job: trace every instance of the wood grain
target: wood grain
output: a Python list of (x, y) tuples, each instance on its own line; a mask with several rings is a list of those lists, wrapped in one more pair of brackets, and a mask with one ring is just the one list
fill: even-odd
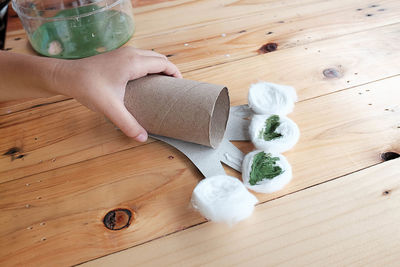
[[(398, 74), (400, 70), (400, 63), (397, 59), (400, 55), (400, 51), (397, 47), (397, 43), (400, 42), (400, 36), (398, 32), (400, 28), (400, 23), (370, 30), (312, 43), (305, 45), (243, 59), (224, 64), (192, 71), (185, 74), (185, 78), (227, 85), (229, 89), (232, 105), (247, 103), (247, 89), (250, 84), (263, 80), (283, 84), (293, 85), (297, 90), (300, 101), (341, 90)], [(324, 75), (324, 70), (329, 72)]]
[[(102, 116), (89, 110), (74, 100), (67, 100), (54, 105), (49, 105), (4, 117), (0, 119), (0, 133), (2, 137), (0, 141), (0, 149), (2, 156), (0, 156), (0, 183), (49, 170), (54, 169), (78, 162), (138, 146), (143, 145), (127, 137), (112, 124)], [(19, 149), (18, 153), (10, 154), (6, 153), (14, 148)]]
[(2, 102), (0, 102), (0, 116), (10, 114), (16, 112), (34, 108), (44, 105), (60, 102), (69, 98), (65, 96), (58, 95), (53, 97), (47, 98), (22, 99), (10, 101)]
[[(290, 2), (269, 0), (268, 1), (258, 0), (228, 0), (221, 2), (210, 0), (197, 1), (193, 0), (176, 0), (174, 1), (163, 1), (149, 5), (145, 5), (134, 8), (135, 21), (139, 21), (142, 23), (137, 23), (136, 36), (141, 35), (149, 35), (161, 32), (173, 31), (181, 27), (196, 27), (202, 24), (228, 19), (234, 17), (240, 16), (244, 14), (255, 13), (264, 10), (268, 10), (272, 8), (285, 8), (291, 6), (300, 6), (308, 5), (322, 0), (295, 0)], [(14, 32), (22, 29), (18, 22), (15, 26), (12, 20), (7, 31)], [(135, 6), (134, 0), (132, 5)]]
[[(353, 34), (301, 45), (267, 54), (250, 57), (216, 66), (188, 72), (184, 74), (186, 78), (220, 84), (226, 84), (230, 89), (234, 105), (245, 103), (247, 91), (249, 84), (261, 80), (267, 80), (279, 83), (295, 84), (300, 93), (300, 98), (305, 99), (379, 79), (398, 74), (400, 69), (400, 63), (395, 59), (400, 56), (396, 44), (400, 41), (397, 33), (400, 24), (395, 24)], [(204, 62), (199, 65), (195, 58), (190, 56), (182, 63), (177, 65), (182, 69), (196, 68), (202, 65), (215, 64), (219, 61), (209, 61), (212, 55), (204, 57), (199, 54), (195, 57)], [(34, 104), (30, 103), (19, 103), (16, 107), (14, 103), (4, 103), (0, 105), (0, 112), (10, 112), (28, 108)], [(331, 76), (324, 76), (323, 71), (332, 69)], [(226, 73), (235, 73), (232, 78), (226, 80)], [(257, 44), (254, 48), (252, 54), (261, 44)], [(53, 99), (49, 99), (50, 104), (55, 101)], [(237, 68), (239, 63), (244, 68)], [(237, 59), (241, 57), (239, 52), (238, 57), (232, 56)], [(375, 36), (372, 40), (370, 35)], [(40, 103), (46, 100), (41, 99)], [(214, 47), (219, 46), (214, 43)], [(204, 50), (202, 53), (208, 54)]]
[[(262, 46), (269, 43), (277, 45), (277, 51), (335, 37), (367, 30), (399, 22), (400, 18), (400, 3), (396, 1), (384, 1), (376, 8), (366, 8), (360, 11), (356, 10), (362, 5), (356, 2), (338, 6), (337, 2), (322, 1), (300, 8), (293, 6), (273, 9), (231, 19), (204, 25), (195, 28), (181, 29), (170, 33), (156, 35), (149, 37), (134, 37), (130, 43), (134, 46), (146, 49), (153, 49), (158, 52), (167, 55), (184, 72), (258, 55)], [(372, 5), (376, 1), (366, 1), (361, 7)], [(338, 13), (342, 14), (339, 20)], [(366, 16), (370, 14), (374, 16)]]
[[(74, 164), (64, 167), (0, 184), (0, 207), (2, 214), (0, 221), (0, 236), (4, 241), (0, 246), (0, 257), (4, 264), (22, 264), (26, 263), (39, 264), (47, 263), (67, 265), (78, 263), (142, 243), (164, 235), (172, 233), (204, 221), (200, 216), (189, 208), (189, 201), (192, 190), (201, 177), (192, 164), (181, 154), (174, 149), (158, 141), (146, 145)], [(397, 88), (400, 77), (396, 77), (298, 103), (292, 117), (298, 123), (302, 133), (299, 143), (294, 150), (286, 154), (294, 169), (294, 180), (283, 190), (274, 194), (256, 196), (262, 201), (273, 199), (381, 162), (379, 155), (384, 151), (400, 151), (399, 107), (398, 102), (399, 92)], [(136, 221), (128, 228), (115, 232), (108, 232), (102, 224), (102, 218), (109, 210), (117, 207), (128, 207), (136, 212)], [(251, 146), (241, 142), (241, 147), (245, 150), (250, 150)], [(40, 222), (46, 222), (43, 228)], [(47, 240), (41, 241), (44, 236)]]
[(257, 206), (252, 218), (231, 228), (211, 223), (206, 223), (178, 233), (81, 265), (86, 266), (209, 266), (366, 266), (397, 266), (400, 247), (400, 229), (398, 225), (400, 218), (400, 182), (398, 178), (400, 174), (400, 159), (384, 163), (330, 182)]
[[(186, 78), (227, 85), (230, 91), (231, 104), (235, 105), (247, 103), (247, 89), (251, 83), (261, 80), (266, 80), (278, 83), (294, 85), (298, 92), (300, 100), (304, 100), (390, 76), (400, 72), (400, 64), (397, 59), (400, 55), (397, 45), (400, 41), (398, 33), (400, 23), (368, 31), (317, 42), (307, 45), (287, 49), (238, 61), (186, 73)], [(95, 114), (71, 100), (69, 100), (0, 117), (0, 153), (4, 155), (10, 148), (19, 147), (24, 151), (24, 158), (12, 161), (9, 156), (0, 155), (0, 181), (4, 182), (89, 159), (130, 148), (138, 144), (133, 141), (129, 140), (106, 123), (103, 117)], [(326, 76), (323, 74), (325, 70), (329, 70), (334, 73)], [(371, 41), (371, 35), (376, 38)], [(227, 80), (227, 73), (231, 74)], [(299, 120), (304, 119), (300, 115)]]
[[(149, 10), (156, 12), (154, 16), (175, 4), (170, 2), (157, 5), (146, 6), (144, 10), (136, 9), (136, 20), (139, 27), (134, 37), (129, 44), (146, 49), (153, 49), (159, 52), (170, 56), (170, 60), (177, 64), (180, 69), (184, 72), (232, 61), (257, 55), (261, 46), (267, 43), (276, 43), (279, 50), (311, 43), (316, 41), (365, 30), (391, 24), (400, 21), (400, 3), (396, 1), (381, 1), (381, 5), (374, 5), (374, 1), (370, 0), (360, 3), (355, 1), (345, 5), (339, 5), (334, 1), (315, 1), (308, 3), (304, 2), (300, 9), (298, 2), (283, 7), (279, 3), (270, 3), (255, 13), (246, 9), (250, 14), (241, 13), (237, 16), (225, 19), (209, 21), (208, 13), (202, 14), (203, 21), (189, 27), (185, 26), (186, 20), (178, 20), (174, 22), (174, 31), (155, 33), (149, 36), (141, 33), (140, 24), (145, 30), (153, 27), (148, 24), (158, 20), (149, 18)], [(35, 53), (30, 46), (23, 30), (8, 31), (7, 47), (15, 52), (31, 54)], [(0, 103), (0, 114), (5, 114), (32, 107), (38, 104), (54, 102), (54, 98), (29, 101), (14, 101), (6, 103)], [(193, 6), (186, 3), (181, 5), (192, 11)], [(322, 24), (320, 17), (325, 17)], [(213, 8), (212, 1), (208, 7)], [(341, 14), (339, 20), (337, 13)], [(374, 16), (366, 16), (370, 14)]]
[[(202, 176), (182, 154), (168, 145), (150, 140), (148, 144), (141, 145), (125, 137), (102, 117), (88, 110), (75, 101), (61, 96), (0, 104), (0, 265), (66, 265), (77, 264), (123, 250), (129, 250), (89, 263), (93, 265), (256, 265), (396, 265), (400, 249), (398, 189), (399, 159), (381, 164), (380, 153), (388, 151), (400, 152), (400, 92), (399, 35), (400, 23), (399, 2), (394, 0), (354, 0), (345, 2), (316, 0), (235, 0), (213, 1), (178, 0), (174, 1), (133, 0), (142, 7), (135, 9), (137, 32), (130, 44), (164, 53), (184, 71), (186, 78), (224, 84), (229, 86), (233, 105), (246, 103), (248, 85), (259, 80), (294, 85), (298, 90), (300, 100), (290, 117), (298, 123), (302, 134), (298, 145), (286, 155), (293, 166), (294, 179), (283, 191), (267, 195), (256, 194), (261, 202), (252, 218), (231, 229), (208, 223), (188, 206), (191, 192)], [(132, 225), (119, 231), (107, 230), (103, 224), (104, 215), (117, 208), (127, 208), (134, 214)], [(7, 46), (20, 53), (33, 53), (22, 29), (8, 32)], [(277, 43), (276, 51), (263, 54), (257, 50), (266, 43)], [(254, 149), (248, 142), (235, 142), (245, 153)], [(226, 167), (227, 173), (239, 177), (238, 173)], [(15, 155), (2, 155), (14, 149)]]
[[(141, 146), (134, 150), (121, 151), (117, 156), (113, 155), (71, 165), (68, 170), (62, 168), (0, 185), (0, 208), (2, 212), (0, 219), (0, 225), (5, 227), (0, 232), (0, 239), (7, 242), (0, 242), (0, 265), (23, 265), (27, 264), (40, 265), (71, 265), (118, 250), (123, 246), (163, 235), (172, 231), (186, 228), (202, 219), (198, 214), (190, 210), (189, 205), (190, 194), (201, 176), (185, 157), (165, 144), (157, 142), (150, 146)], [(111, 231), (105, 228), (102, 221), (107, 212), (117, 207), (128, 208), (137, 214), (132, 226), (120, 231)], [(170, 168), (171, 164), (179, 169)]]
[[(145, 49), (152, 49), (169, 56), (172, 61), (177, 64), (183, 72), (232, 61), (241, 58), (257, 55), (261, 46), (266, 43), (276, 43), (280, 50), (346, 34), (352, 33), (395, 23), (400, 19), (399, 13), (400, 5), (398, 1), (383, 1), (380, 5), (373, 8), (367, 8), (375, 1), (369, 0), (362, 4), (363, 10), (359, 11), (360, 3), (352, 2), (347, 5), (339, 5), (334, 1), (322, 1), (306, 4), (301, 8), (296, 5), (289, 5), (285, 7), (270, 5), (268, 9), (223, 20), (197, 24), (192, 27), (186, 27), (177, 21), (173, 32), (162, 32), (149, 36), (143, 36), (140, 31), (140, 25), (146, 29), (152, 27), (148, 24), (148, 15), (137, 14), (136, 19), (139, 29), (128, 44)], [(23, 31), (15, 31), (8, 34), (8, 48), (19, 53), (34, 53), (30, 47)], [(342, 13), (340, 21), (338, 17), (338, 13)], [(325, 17), (322, 24), (320, 17)], [(366, 16), (370, 13), (374, 16)], [(207, 16), (202, 19), (207, 20)]]

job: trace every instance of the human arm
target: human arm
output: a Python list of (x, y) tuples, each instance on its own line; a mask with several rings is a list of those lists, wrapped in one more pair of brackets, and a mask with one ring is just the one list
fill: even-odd
[(22, 55), (5, 52), (0, 52), (0, 101), (31, 97), (47, 97), (59, 94), (72, 97), (92, 110), (105, 115), (128, 136), (142, 142), (146, 141), (147, 133), (127, 110), (124, 105), (123, 99), (127, 82), (153, 73), (162, 73), (179, 78), (182, 77), (177, 67), (164, 56), (155, 52), (128, 47), (124, 47), (113, 51), (95, 56), (77, 60), (65, 60)]

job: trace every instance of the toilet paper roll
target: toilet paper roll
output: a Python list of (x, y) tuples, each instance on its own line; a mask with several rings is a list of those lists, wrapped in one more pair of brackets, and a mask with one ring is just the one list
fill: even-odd
[(215, 148), (221, 143), (224, 135), (229, 115), (229, 109), (230, 105), (229, 98), (228, 89), (224, 86), (205, 83), (184, 79), (179, 79), (161, 75), (150, 75), (136, 80), (131, 81), (127, 84), (124, 101), (127, 108), (137, 120), (149, 133), (164, 136), (195, 143)]

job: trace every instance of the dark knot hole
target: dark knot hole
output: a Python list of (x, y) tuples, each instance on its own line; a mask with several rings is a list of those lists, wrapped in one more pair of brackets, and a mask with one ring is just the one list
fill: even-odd
[(132, 221), (133, 213), (131, 210), (123, 208), (118, 208), (120, 209), (115, 209), (108, 212), (105, 216), (103, 220), (105, 227), (111, 230), (120, 230), (129, 227)]

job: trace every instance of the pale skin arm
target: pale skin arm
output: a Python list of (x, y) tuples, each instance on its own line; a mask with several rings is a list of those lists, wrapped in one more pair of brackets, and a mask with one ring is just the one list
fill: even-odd
[(183, 77), (177, 67), (164, 56), (155, 52), (128, 47), (124, 47), (104, 54), (77, 60), (65, 60), (22, 55), (5, 52), (0, 52), (0, 102), (22, 98), (37, 97), (47, 97), (60, 94), (72, 97), (90, 109), (105, 115), (128, 136), (142, 142), (146, 141), (148, 136), (145, 130), (128, 111), (125, 107), (123, 101), (127, 82), (154, 73), (162, 73), (179, 78)]

